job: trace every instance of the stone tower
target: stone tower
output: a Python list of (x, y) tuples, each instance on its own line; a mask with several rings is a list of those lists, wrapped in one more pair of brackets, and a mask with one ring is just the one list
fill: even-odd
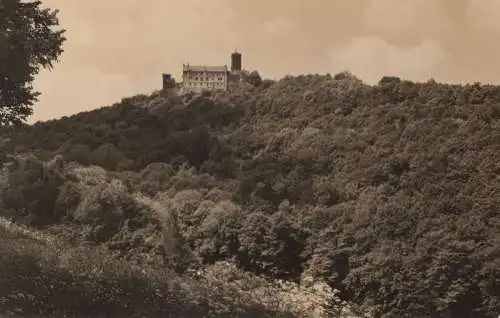
[(231, 71), (241, 71), (242, 67), (242, 55), (235, 50), (235, 52), (231, 54)]

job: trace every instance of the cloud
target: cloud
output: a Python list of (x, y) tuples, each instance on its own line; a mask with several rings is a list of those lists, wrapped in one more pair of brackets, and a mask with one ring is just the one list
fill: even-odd
[(274, 40), (284, 36), (289, 36), (293, 32), (295, 25), (293, 21), (284, 19), (274, 19), (266, 22), (262, 24), (260, 32), (260, 36), (270, 40)]
[(443, 47), (436, 41), (431, 39), (424, 39), (418, 45), (405, 47), (399, 47), (388, 43), (380, 37), (359, 37), (353, 39), (343, 46), (333, 48), (331, 52), (332, 66), (338, 72), (344, 70), (348, 70), (353, 73), (362, 78), (369, 83), (376, 83), (383, 75), (390, 75), (408, 77), (422, 81), (432, 77), (444, 62), (447, 57), (447, 53)]

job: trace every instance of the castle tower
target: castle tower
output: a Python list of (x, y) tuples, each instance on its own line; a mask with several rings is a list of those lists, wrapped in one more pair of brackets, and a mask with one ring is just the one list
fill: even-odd
[(235, 52), (231, 54), (231, 71), (241, 71), (242, 67), (242, 55), (235, 50)]
[(162, 75), (162, 88), (165, 89), (170, 89), (175, 87), (175, 81), (171, 75), (172, 74), (168, 74), (164, 73)]

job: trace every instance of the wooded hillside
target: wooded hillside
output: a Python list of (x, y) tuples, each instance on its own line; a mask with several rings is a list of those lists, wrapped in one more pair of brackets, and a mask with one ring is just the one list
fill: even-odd
[(439, 84), (435, 82), (415, 83), (388, 77), (375, 86), (366, 85), (348, 73), (333, 77), (316, 75), (288, 77), (276, 82), (266, 80), (231, 91), (179, 97), (160, 92), (127, 98), (112, 106), (34, 125), (1, 129), (3, 160), (10, 153), (30, 153), (42, 160), (49, 160), (59, 153), (65, 161), (61, 173), (48, 178), (33, 173), (44, 169), (14, 166), (2, 194), (2, 214), (27, 225), (59, 232), (72, 239), (106, 246), (126, 259), (145, 259), (136, 255), (152, 254), (162, 240), (162, 228), (150, 215), (154, 209), (141, 204), (140, 195), (160, 204), (167, 215), (175, 215), (182, 253), (172, 263), (202, 266), (223, 260), (231, 260), (248, 272), (297, 281), (308, 274), (326, 281), (341, 292), (341, 298), (361, 308), (376, 308), (380, 317), (435, 317), (448, 309), (454, 317), (492, 317), (500, 312), (500, 86)]

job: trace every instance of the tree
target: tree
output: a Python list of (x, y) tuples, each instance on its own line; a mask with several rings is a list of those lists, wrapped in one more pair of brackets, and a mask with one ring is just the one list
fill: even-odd
[(255, 86), (259, 86), (262, 82), (262, 80), (260, 74), (256, 71), (252, 71), (247, 77), (247, 81), (251, 84)]
[(35, 77), (39, 72), (41, 68), (51, 69), (63, 51), (62, 45), (66, 39), (64, 35), (65, 29), (56, 29), (59, 25), (57, 15), (59, 11), (41, 7), (41, 1), (20, 2), (22, 0), (0, 0), (0, 125), (19, 124), (24, 122), (33, 112), (32, 108), (40, 93), (35, 91), (32, 85)]

